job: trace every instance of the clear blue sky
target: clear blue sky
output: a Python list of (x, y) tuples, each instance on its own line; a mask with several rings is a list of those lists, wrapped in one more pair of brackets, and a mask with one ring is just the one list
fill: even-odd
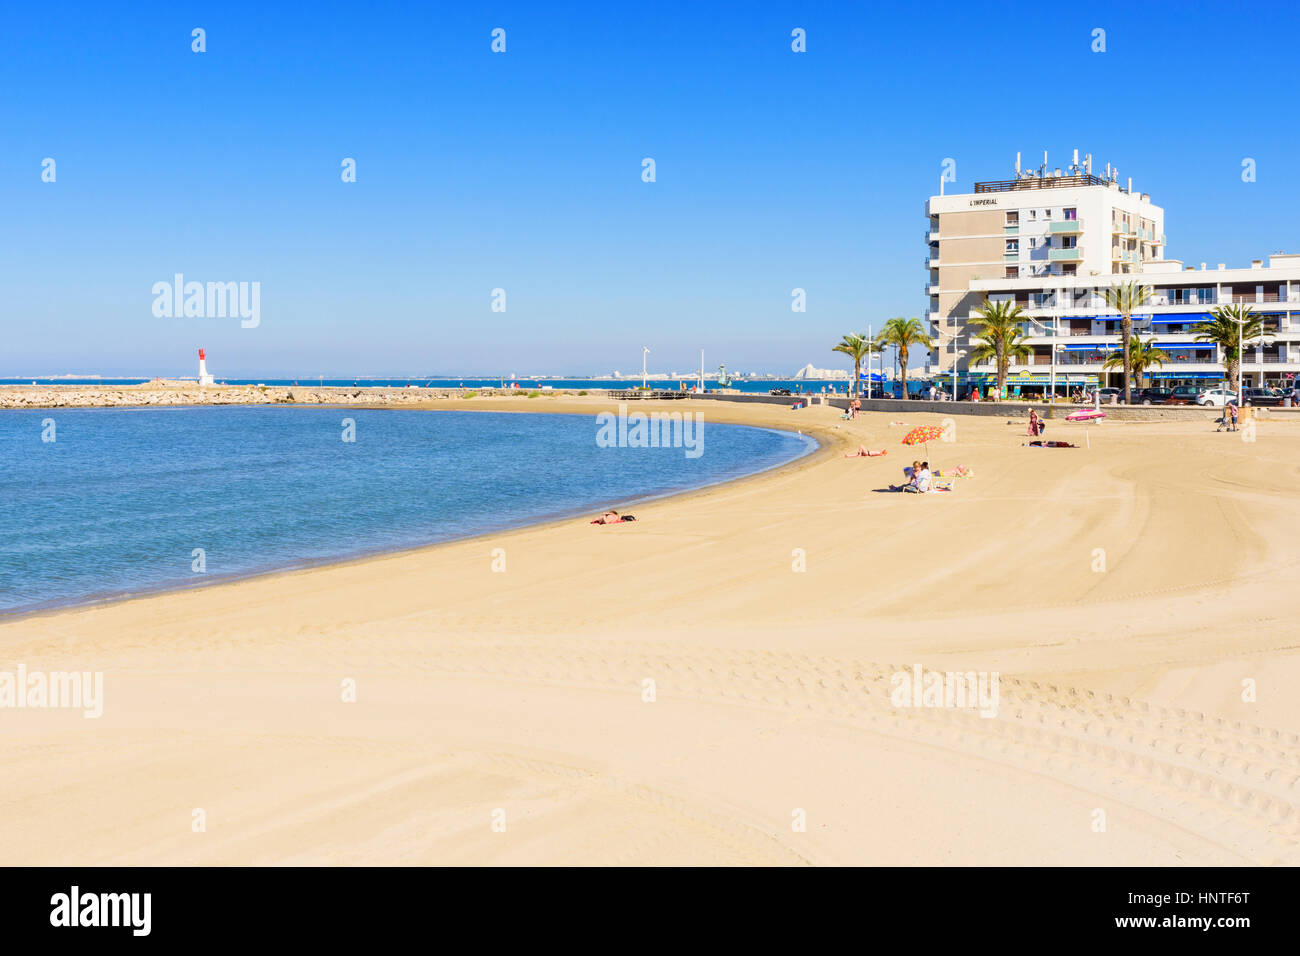
[[(3, 337), (0, 377), (55, 373), (192, 374), (194, 348), (204, 345), (218, 377), (576, 373), (639, 369), (642, 344), (656, 369), (692, 368), (703, 346), (709, 366), (788, 373), (805, 363), (843, 365), (828, 349), (845, 332), (924, 310), (923, 200), (935, 191), (943, 158), (956, 159), (959, 191), (978, 179), (1008, 178), (1016, 150), (1065, 166), (1073, 146), (1115, 164), (1166, 209), (1170, 256), (1238, 265), (1278, 249), (1300, 251), (1298, 17), (1286, 3), (1209, 10), (1193, 4), (1033, 6), (736, 3), (704, 11), (696, 3), (411, 5), (395, 10), (360, 3), (280, 5), (226, 2), (116, 6), (10, 5), (0, 39), (0, 88), (3, 92)], [(261, 326), (247, 330), (231, 319), (154, 318), (151, 287), (178, 272), (197, 281), (260, 281)], [(807, 289), (807, 313), (790, 311), (791, 288)], [(358, 182), (340, 182), (342, 158), (357, 159)], [(507, 29), (507, 53), (490, 52), (492, 28)], [(207, 30), (207, 53), (190, 52), (192, 28)], [(641, 182), (642, 157), (657, 160), (657, 183)], [(790, 51), (792, 28), (807, 30), (807, 53)], [(1242, 158), (1257, 160), (1258, 181), (1241, 182)], [(494, 287), (506, 288), (507, 312), (489, 310)], [(56, 159), (57, 182), (40, 182), (43, 158)], [(1095, 27), (1107, 30), (1105, 54), (1090, 52)]]

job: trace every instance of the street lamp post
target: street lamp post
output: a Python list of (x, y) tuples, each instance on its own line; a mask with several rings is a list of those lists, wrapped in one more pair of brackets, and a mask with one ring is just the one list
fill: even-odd
[(1056, 395), (1055, 391), (1056, 379), (1056, 361), (1059, 344), (1053, 341), (1050, 349), (1049, 398), (1049, 404), (1054, 404)]
[(869, 324), (868, 337), (868, 352), (867, 357), (868, 361), (867, 378), (867, 397), (870, 402), (872, 395), (872, 378), (874, 339), (873, 332), (873, 326)]
[(643, 374), (642, 389), (645, 390), (647, 383), (646, 357), (650, 351), (647, 347), (643, 347)]
[[(1050, 391), (1049, 404), (1055, 404), (1056, 392), (1055, 393), (1056, 379), (1056, 365), (1058, 352), (1063, 351), (1063, 346), (1057, 342), (1053, 341), (1051, 348)], [(1067, 392), (1068, 390), (1068, 379), (1067, 381)]]
[(953, 350), (953, 358), (951, 372), (952, 377), (951, 394), (951, 401), (958, 401), (958, 364), (960, 357), (964, 356), (968, 353), (964, 350), (959, 351), (958, 347), (960, 335), (954, 331), (950, 337)]
[(1050, 392), (1049, 403), (1054, 405), (1056, 395), (1055, 391), (1056, 379), (1056, 357), (1059, 346), (1057, 339), (1059, 335), (1059, 317), (1054, 317), (1053, 322), (1052, 343), (1050, 357), (1051, 357), (1050, 380)]
[(1244, 370), (1244, 320), (1237, 319), (1239, 330), (1238, 369), (1237, 396), (1239, 407), (1241, 402)]

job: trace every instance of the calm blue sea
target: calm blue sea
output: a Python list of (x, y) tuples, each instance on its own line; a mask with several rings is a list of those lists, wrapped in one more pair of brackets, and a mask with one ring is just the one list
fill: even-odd
[[(705, 422), (702, 455), (691, 460), (681, 448), (601, 448), (594, 416), (474, 412), (242, 406), (230, 407), (0, 411), (0, 614), (208, 582), (212, 580), (437, 542), (561, 516), (593, 514), (603, 505), (627, 502), (739, 477), (795, 459), (816, 447), (808, 437), (778, 431)], [(355, 441), (344, 442), (345, 418), (355, 421)], [(205, 572), (194, 571), (196, 549), (202, 549)]]

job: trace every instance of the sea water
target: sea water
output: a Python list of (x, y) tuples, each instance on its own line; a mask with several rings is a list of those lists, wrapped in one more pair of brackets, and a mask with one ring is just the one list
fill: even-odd
[(207, 407), (142, 409), (118, 408), (0, 411), (0, 613), (67, 605), (429, 544), (565, 516), (593, 516), (599, 509), (723, 481), (773, 467), (812, 451), (816, 443), (798, 433), (704, 422), (703, 454), (689, 458), (682, 448), (641, 448), (598, 443), (597, 417), (588, 415), (266, 406)]

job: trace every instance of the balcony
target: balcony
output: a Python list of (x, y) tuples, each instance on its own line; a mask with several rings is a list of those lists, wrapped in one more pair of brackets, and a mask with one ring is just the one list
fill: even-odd
[(1008, 225), (1004, 227), (1005, 231), (1005, 235), (1009, 236), (1013, 236), (1018, 235), (1019, 228), (1018, 225)]
[(1082, 233), (1082, 221), (1075, 218), (1074, 220), (1052, 221), (1049, 226), (1049, 233), (1052, 235), (1072, 235)]
[(1082, 250), (1077, 248), (1071, 248), (1067, 249), (1049, 249), (1049, 262), (1073, 262), (1077, 263), (1082, 261)]

